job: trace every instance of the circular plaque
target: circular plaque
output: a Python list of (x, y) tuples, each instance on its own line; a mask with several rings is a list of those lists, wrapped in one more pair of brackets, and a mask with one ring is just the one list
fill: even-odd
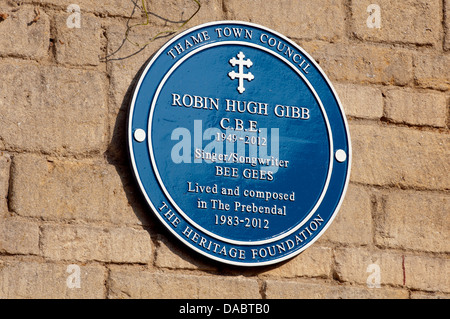
[(255, 24), (235, 21), (220, 21), (194, 27), (173, 38), (156, 53), (146, 66), (135, 88), (129, 112), (128, 139), (131, 162), (139, 186), (151, 208), (162, 223), (183, 243), (198, 252), (220, 262), (244, 266), (267, 265), (282, 261), (298, 254), (314, 242), (332, 222), (342, 202), (349, 178), (351, 155), (350, 139), (346, 119), (335, 90), (326, 76), (314, 60), (297, 44), (276, 32)]

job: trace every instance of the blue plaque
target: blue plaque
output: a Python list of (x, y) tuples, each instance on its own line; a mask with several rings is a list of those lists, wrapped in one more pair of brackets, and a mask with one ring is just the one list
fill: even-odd
[(128, 138), (130, 157), (135, 176), (142, 192), (156, 216), (177, 238), (192, 249), (217, 261), (235, 265), (249, 266), (273, 264), (295, 256), (317, 240), (333, 220), (341, 204), (348, 184), (351, 158), (350, 138), (346, 119), (335, 90), (321, 68), (301, 47), (282, 35), (259, 25), (235, 21), (223, 21), (200, 25), (188, 30), (169, 41), (152, 58), (141, 75), (134, 91), (129, 113)]

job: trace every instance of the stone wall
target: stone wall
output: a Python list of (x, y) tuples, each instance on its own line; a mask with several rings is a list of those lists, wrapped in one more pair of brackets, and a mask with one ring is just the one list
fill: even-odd
[[(125, 40), (127, 27), (147, 22), (140, 0), (0, 0), (0, 298), (449, 298), (450, 294), (450, 169), (449, 108), (450, 72), (450, 0), (280, 0), (201, 0), (201, 10), (187, 25), (181, 25), (197, 8), (194, 0), (146, 0), (150, 24), (133, 27)], [(172, 237), (152, 214), (140, 194), (129, 167), (125, 138), (126, 121), (130, 92), (139, 70), (148, 58), (170, 38), (162, 34), (152, 41), (159, 32), (187, 28), (201, 23), (231, 19), (258, 23), (287, 35), (305, 49), (319, 63), (336, 87), (347, 115), (353, 145), (353, 163), (349, 188), (342, 208), (332, 225), (320, 239), (300, 255), (284, 263), (269, 267), (245, 269), (215, 263), (195, 253)], [(378, 5), (380, 15), (375, 17), (376, 9), (368, 10), (370, 4)], [(132, 42), (149, 45), (138, 48)]]

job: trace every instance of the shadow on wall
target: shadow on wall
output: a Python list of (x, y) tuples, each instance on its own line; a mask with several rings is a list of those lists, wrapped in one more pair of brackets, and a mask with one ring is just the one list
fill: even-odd
[[(111, 125), (111, 140), (105, 155), (108, 163), (114, 166), (121, 180), (122, 186), (127, 198), (129, 204), (137, 218), (150, 235), (157, 248), (163, 241), (170, 251), (188, 263), (204, 269), (213, 269), (217, 267), (211, 265), (208, 259), (199, 255), (194, 257), (189, 252), (184, 246), (180, 249), (178, 243), (178, 239), (172, 237), (169, 231), (162, 226), (154, 215), (141, 192), (133, 174), (128, 152), (127, 129), (128, 114), (134, 89), (143, 71), (156, 52), (153, 52), (141, 66), (132, 79), (124, 94), (114, 121)], [(148, 54), (148, 50), (145, 51), (149, 43), (140, 47), (133, 45), (133, 42), (127, 40), (127, 33), (118, 42), (121, 44), (102, 60), (108, 64), (117, 63), (127, 63), (123, 60), (130, 60), (141, 54)], [(133, 0), (134, 7), (130, 17), (127, 22), (127, 32), (130, 30), (131, 22), (131, 17), (138, 11), (142, 9), (138, 6), (139, 0)], [(163, 38), (169, 39), (174, 32), (168, 33), (155, 36), (152, 40)], [(175, 23), (183, 22), (171, 21), (153, 13), (148, 13), (166, 22)], [(133, 47), (133, 51), (130, 55), (129, 47)]]

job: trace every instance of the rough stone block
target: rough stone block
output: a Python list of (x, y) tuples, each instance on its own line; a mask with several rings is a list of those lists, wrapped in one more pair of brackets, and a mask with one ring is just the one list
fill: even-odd
[(266, 280), (266, 295), (268, 299), (406, 299), (410, 296), (407, 290), (384, 287), (379, 289), (375, 288), (371, 288), (354, 286), (350, 286), (336, 285), (314, 281), (294, 281), (272, 280)]
[(36, 8), (29, 6), (20, 7), (8, 6), (4, 4), (0, 4), (0, 12), (4, 13), (8, 15), (5, 20), (0, 21), (0, 56), (10, 56), (35, 59), (42, 59), (46, 57), (48, 52), (50, 41), (50, 22), (49, 18), (43, 9)]
[(281, 265), (278, 265), (263, 273), (264, 275), (283, 278), (306, 277), (314, 277), (329, 278), (331, 275), (332, 253), (331, 248), (315, 246), (312, 246), (305, 250), (301, 254)]
[(404, 265), (405, 269), (405, 282), (407, 287), (420, 290), (429, 291), (435, 291), (439, 292), (450, 293), (450, 279), (448, 275), (450, 271), (450, 260), (446, 258), (418, 256), (406, 256)]
[(350, 184), (349, 186), (342, 205), (334, 221), (319, 240), (327, 240), (340, 243), (349, 244), (370, 245), (373, 240), (373, 227), (371, 207), (371, 194), (366, 188)]
[(148, 224), (147, 208), (145, 212), (134, 192), (137, 188), (134, 182), (131, 187), (129, 172), (115, 167), (98, 160), (90, 160), (76, 161), (47, 159), (32, 155), (19, 155), (14, 158), (12, 171), (13, 175), (10, 202), (11, 209), (20, 216), (44, 218), (46, 220), (83, 220), (89, 222), (105, 222), (117, 224)]
[(0, 252), (5, 252), (9, 254), (28, 254), (39, 255), (39, 227), (36, 223), (15, 219), (6, 218), (4, 219), (0, 219)]
[[(367, 40), (381, 42), (404, 43), (411, 43), (423, 45), (435, 45), (439, 42), (441, 31), (441, 21), (438, 17), (442, 16), (440, 1), (436, 0), (431, 1), (427, 0), (407, 0), (399, 1), (379, 0), (375, 1), (369, 0), (364, 0), (360, 1), (352, 1), (351, 6), (351, 30), (356, 37), (362, 40)], [(380, 8), (380, 28), (374, 27), (368, 27), (367, 19), (369, 19), (369, 25), (375, 24), (374, 17), (374, 9), (367, 11), (370, 4), (377, 4)]]
[(440, 90), (450, 90), (450, 68), (448, 67), (450, 64), (450, 55), (437, 54), (431, 55), (419, 53), (414, 60), (414, 65), (415, 67), (414, 72), (415, 80), (416, 84), (422, 87), (427, 88), (432, 88)]
[[(161, 236), (158, 236), (158, 246), (156, 250), (155, 263), (157, 267), (173, 269), (193, 269), (212, 270), (216, 268), (209, 264), (208, 263), (202, 262), (202, 258), (200, 254), (192, 253), (190, 249), (182, 244), (175, 238), (166, 239)], [(179, 245), (183, 245), (182, 247)]]
[(330, 41), (334, 41), (342, 38), (345, 33), (345, 10), (343, 1), (339, 0), (299, 1), (280, 1), (276, 2), (260, 0), (241, 1), (237, 0), (228, 0), (224, 2), (226, 18), (232, 20), (238, 20), (247, 21), (263, 25), (290, 37), (305, 39), (317, 39)]
[(450, 170), (450, 163), (448, 159), (450, 155), (450, 138), (448, 134), (441, 134), (437, 132), (422, 131), (409, 128), (376, 126), (374, 125), (350, 124), (350, 130), (352, 141), (353, 157), (351, 181), (367, 184), (390, 186), (404, 186), (431, 189), (448, 189), (450, 185), (448, 174)]
[(396, 48), (390, 48), (366, 44), (360, 44), (350, 45), (346, 43), (342, 43), (330, 44), (316, 41), (311, 43), (300, 43), (315, 60), (319, 62), (320, 66), (331, 80), (361, 84), (369, 83), (376, 84), (390, 84), (403, 86), (413, 81), (413, 60), (412, 53), (408, 50)]
[(104, 298), (105, 294), (104, 279), (105, 281), (105, 270), (102, 266), (88, 265), (78, 265), (79, 269), (79, 287), (67, 283), (72, 281), (70, 276), (74, 274), (73, 270), (68, 268), (69, 264), (61, 264), (30, 262), (5, 262), (0, 268), (0, 298), (11, 299), (95, 299)]
[[(37, 3), (41, 5), (49, 5), (54, 6), (60, 9), (67, 10), (70, 5), (75, 4), (80, 7), (81, 17), (83, 20), (83, 13), (88, 12), (98, 13), (103, 15), (114, 16), (129, 17), (135, 8), (138, 3), (140, 7), (140, 1), (124, 0), (105, 0), (101, 2), (101, 4), (96, 1), (88, 0), (79, 0), (75, 1), (71, 0), (21, 0), (21, 2), (26, 3)], [(67, 12), (67, 17), (74, 12), (73, 11)]]
[(55, 53), (57, 62), (63, 64), (68, 64), (80, 66), (83, 65), (91, 65), (95, 66), (99, 64), (99, 58), (101, 46), (101, 36), (102, 32), (101, 27), (101, 22), (97, 17), (85, 13), (80, 21), (80, 28), (69, 28), (67, 25), (67, 15), (58, 15), (56, 18), (56, 31), (55, 44), (56, 48)]
[(365, 86), (350, 84), (342, 84), (338, 83), (334, 85), (343, 106), (346, 115), (360, 118), (373, 119), (380, 119), (383, 115), (383, 98), (381, 90), (376, 87)]
[(376, 240), (377, 244), (393, 248), (408, 249), (412, 249), (421, 251), (442, 252), (450, 252), (450, 242), (449, 238), (450, 220), (450, 196), (438, 193), (413, 191), (391, 191), (384, 196), (384, 210), (377, 219), (376, 226)]
[(445, 127), (448, 110), (448, 104), (446, 94), (434, 91), (415, 91), (404, 89), (395, 89), (387, 91), (386, 106), (386, 117), (393, 122), (405, 123), (415, 125), (425, 125), (439, 127)]
[(88, 226), (76, 226), (44, 225), (42, 228), (41, 246), (43, 255), (48, 258), (55, 260), (74, 260), (82, 262), (91, 260), (107, 262), (132, 263), (148, 263), (152, 255), (152, 245), (150, 237), (147, 231), (123, 227), (124, 228), (111, 228)]
[(104, 146), (106, 131), (106, 94), (104, 88), (105, 78), (95, 71), (77, 70), (51, 66), (37, 66), (33, 64), (0, 64), (0, 71), (2, 75), (0, 82), (0, 137), (3, 141), (7, 149), (34, 151), (39, 151), (58, 154), (99, 152)]
[(380, 286), (385, 285), (397, 285), (399, 286), (403, 284), (402, 255), (386, 252), (379, 250), (374, 251), (363, 248), (343, 248), (336, 250), (335, 254), (336, 264), (336, 274), (341, 281), (354, 282), (372, 287), (376, 284), (375, 278), (379, 276), (379, 282)]
[(112, 269), (109, 284), (109, 297), (114, 298), (175, 299), (213, 299), (246, 298), (251, 299), (260, 298), (258, 281), (255, 279), (249, 279), (242, 277), (202, 276), (177, 274), (173, 273), (156, 273), (131, 269), (127, 271)]

